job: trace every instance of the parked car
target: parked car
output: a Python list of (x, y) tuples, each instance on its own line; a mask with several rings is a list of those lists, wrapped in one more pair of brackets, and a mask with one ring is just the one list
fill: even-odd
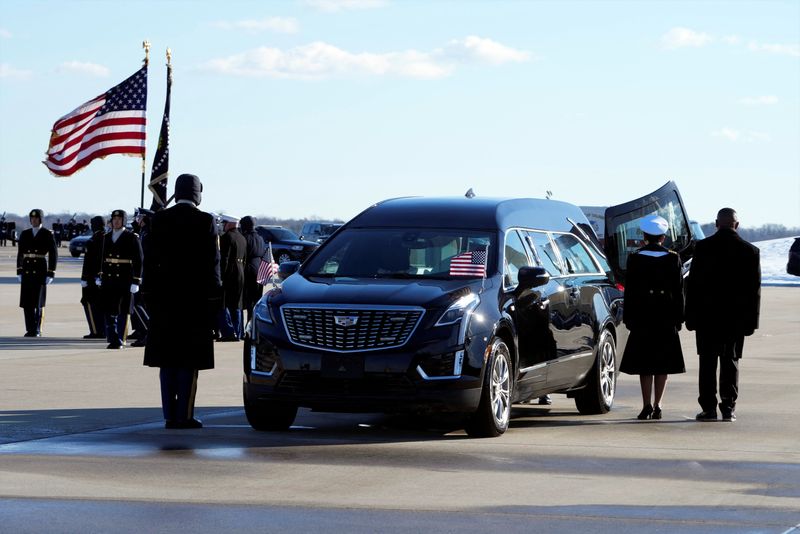
[(305, 222), (302, 228), (300, 236), (300, 239), (322, 243), (328, 238), (339, 228), (343, 225), (343, 223), (315, 221)]
[(279, 264), (289, 261), (294, 261), (303, 262), (319, 245), (319, 243), (303, 240), (292, 231), (286, 228), (279, 226), (272, 226), (260, 225), (255, 227), (255, 231), (260, 235), (266, 244), (271, 243), (274, 260)]
[(72, 257), (78, 258), (82, 254), (86, 252), (86, 247), (88, 243), (92, 236), (91, 230), (87, 230), (81, 235), (72, 238), (69, 242), (69, 251)]
[(301, 265), (291, 261), (280, 266), (281, 286), (269, 289), (257, 304), (245, 339), (243, 401), (248, 422), (257, 430), (282, 430), (293, 424), (299, 406), (322, 411), (382, 412), (445, 412), (464, 419), (470, 436), (499, 436), (509, 427), (511, 405), (552, 393), (565, 393), (583, 414), (606, 413), (613, 405), (620, 359), (628, 336), (622, 320), (624, 261), (628, 258), (627, 235), (641, 217), (655, 212), (670, 216), (677, 233), (671, 237), (673, 245), (688, 241), (688, 222), (676, 188), (661, 189), (661, 197), (651, 194), (620, 209), (608, 208), (606, 237), (613, 247), (624, 244), (609, 257), (623, 265), (611, 266), (588, 220), (577, 206), (553, 200), (462, 198), (407, 198), (390, 200), (374, 205), (347, 223)]
[(800, 276), (800, 237), (796, 237), (789, 250), (788, 260), (787, 267), (787, 273), (793, 275)]

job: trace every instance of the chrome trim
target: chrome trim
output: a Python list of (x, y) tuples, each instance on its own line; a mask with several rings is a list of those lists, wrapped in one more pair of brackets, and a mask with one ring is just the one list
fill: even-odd
[[(287, 303), (280, 306), (281, 317), (287, 338), (294, 345), (327, 352), (342, 353), (366, 352), (392, 350), (402, 347), (408, 343), (413, 336), (427, 311), (422, 307), (416, 306), (386, 305), (382, 306), (378, 305), (332, 304), (316, 304), (312, 303), (300, 304), (293, 304)], [(362, 310), (420, 312), (420, 316), (403, 343), (386, 347), (382, 347), (362, 349), (340, 350), (305, 344), (294, 341), (288, 329), (284, 313), (284, 308), (317, 309), (342, 310)]]
[(564, 362), (569, 361), (580, 358), (593, 357), (595, 353), (592, 351), (587, 351), (585, 352), (577, 353), (558, 358), (554, 360), (551, 360), (551, 362)]
[(273, 366), (271, 370), (268, 372), (261, 371), (251, 370), (251, 374), (253, 374), (261, 376), (265, 376), (269, 377), (273, 376), (277, 368), (277, 361)]
[(416, 370), (423, 380), (429, 381), (446, 380), (451, 380), (460, 378), (463, 365), (464, 355), (465, 350), (460, 350), (455, 352), (453, 375), (448, 375), (436, 377), (431, 377), (426, 374), (419, 364), (416, 368)]
[(540, 363), (524, 368), (519, 369), (519, 373), (526, 373), (534, 370), (537, 369), (546, 367), (547, 363), (548, 362), (542, 362), (544, 363)]

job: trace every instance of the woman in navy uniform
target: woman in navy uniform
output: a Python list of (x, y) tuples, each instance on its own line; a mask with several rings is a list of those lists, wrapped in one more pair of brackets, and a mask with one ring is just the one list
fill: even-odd
[(132, 294), (138, 292), (142, 274), (142, 250), (140, 240), (136, 234), (126, 229), (127, 213), (123, 210), (113, 210), (111, 217), (112, 231), (104, 235), (102, 247), (102, 260), (100, 277), (101, 298), (105, 312), (106, 334), (109, 349), (121, 349), (124, 345)]
[(28, 214), (32, 228), (23, 231), (20, 236), (17, 258), (17, 272), (18, 278), (21, 283), (20, 304), (24, 311), (26, 327), (25, 337), (39, 337), (41, 333), (41, 325), (46, 299), (46, 286), (53, 282), (58, 256), (57, 250), (52, 232), (42, 226), (43, 212), (39, 209), (34, 209)]
[(637, 419), (662, 419), (661, 404), (669, 374), (686, 372), (678, 333), (683, 322), (683, 294), (680, 257), (675, 253), (662, 246), (669, 224), (662, 217), (651, 215), (641, 219), (640, 224), (646, 244), (628, 258), (623, 320), (630, 333), (619, 371), (639, 376), (643, 402), (643, 407)]
[(85, 335), (83, 339), (106, 339), (104, 312), (100, 298), (100, 289), (95, 282), (101, 270), (101, 262), (104, 236), (105, 232), (105, 221), (102, 216), (95, 216), (90, 220), (93, 234), (87, 243), (82, 269), (81, 278), (82, 295), (81, 302), (84, 307), (90, 334)]
[(198, 209), (202, 196), (202, 185), (198, 177), (188, 174), (177, 177), (174, 197), (177, 203), (170, 208), (157, 212), (152, 219), (144, 272), (145, 298), (150, 314), (150, 327), (145, 348), (144, 365), (160, 368), (162, 406), (166, 429), (202, 428), (202, 422), (194, 417), (194, 405), (198, 371), (214, 368), (214, 345), (213, 338), (214, 320), (221, 305), (220, 255), (215, 221), (212, 215)]
[(247, 311), (247, 321), (250, 321), (255, 304), (262, 297), (263, 286), (256, 281), (258, 272), (262, 258), (265, 252), (265, 244), (262, 237), (254, 230), (256, 220), (251, 216), (244, 216), (240, 222), (241, 232), (246, 242), (246, 253), (244, 277), (243, 300), (243, 309)]
[(243, 336), (242, 325), (242, 311), (244, 276), (247, 242), (237, 228), (238, 219), (225, 215), (221, 218), (224, 223), (224, 232), (220, 239), (220, 265), (223, 288), (223, 308), (219, 317), (219, 330), (222, 337), (217, 341), (237, 341)]

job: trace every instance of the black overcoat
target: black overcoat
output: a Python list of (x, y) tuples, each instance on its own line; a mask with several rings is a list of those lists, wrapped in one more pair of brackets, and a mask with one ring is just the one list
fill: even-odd
[(697, 243), (687, 282), (686, 307), (686, 325), (689, 330), (696, 330), (698, 336), (708, 335), (718, 339), (734, 339), (752, 334), (759, 327), (761, 274), (759, 249), (744, 240), (733, 229), (719, 229), (715, 234)]
[(242, 309), (243, 299), (244, 277), (247, 244), (245, 239), (239, 231), (234, 228), (224, 233), (220, 238), (220, 265), (224, 297), (224, 306), (231, 309)]
[(623, 320), (630, 333), (619, 370), (627, 374), (648, 375), (669, 374), (686, 372), (678, 331), (683, 323), (684, 309), (681, 261), (678, 255), (657, 244), (650, 244), (638, 250), (628, 258), (626, 282), (624, 296)]
[(189, 369), (210, 369), (214, 367), (214, 350), (213, 331), (216, 321), (216, 314), (221, 304), (220, 258), (214, 217), (189, 204), (181, 203), (153, 215), (145, 257), (143, 278), (145, 298), (151, 321), (145, 351), (144, 366)]
[(55, 240), (51, 231), (41, 226), (35, 237), (31, 228), (22, 231), (18, 240), (17, 263), (17, 274), (22, 276), (19, 307), (44, 307), (46, 303), (46, 277), (53, 277), (56, 269), (58, 254)]
[(243, 296), (243, 309), (247, 309), (252, 310), (257, 302), (262, 296), (263, 288), (256, 280), (262, 257), (265, 253), (265, 245), (262, 237), (255, 230), (242, 232), (247, 244), (246, 251), (245, 278)]

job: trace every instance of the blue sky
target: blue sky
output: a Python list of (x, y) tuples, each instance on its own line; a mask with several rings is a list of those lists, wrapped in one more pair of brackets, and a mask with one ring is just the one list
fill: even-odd
[(42, 161), (54, 120), (132, 74), (141, 65), (144, 38), (152, 43), (149, 77), (147, 177), (156, 146), (165, 92), (165, 48), (171, 47), (173, 67), (170, 184), (180, 172), (196, 173), (205, 184), (203, 209), (226, 213), (347, 219), (377, 200), (404, 195), (461, 195), (470, 187), (482, 196), (552, 197), (581, 205), (611, 205), (648, 193), (672, 178), (679, 186), (692, 219), (710, 223), (721, 206), (735, 207), (745, 227), (773, 223), (800, 227), (800, 1), (731, 2), (308, 0), (269, 2), (29, 1), (0, 0), (0, 211), (23, 213), (29, 210), (102, 212), (139, 205), (141, 160), (119, 156), (98, 160), (68, 179), (50, 176)]

